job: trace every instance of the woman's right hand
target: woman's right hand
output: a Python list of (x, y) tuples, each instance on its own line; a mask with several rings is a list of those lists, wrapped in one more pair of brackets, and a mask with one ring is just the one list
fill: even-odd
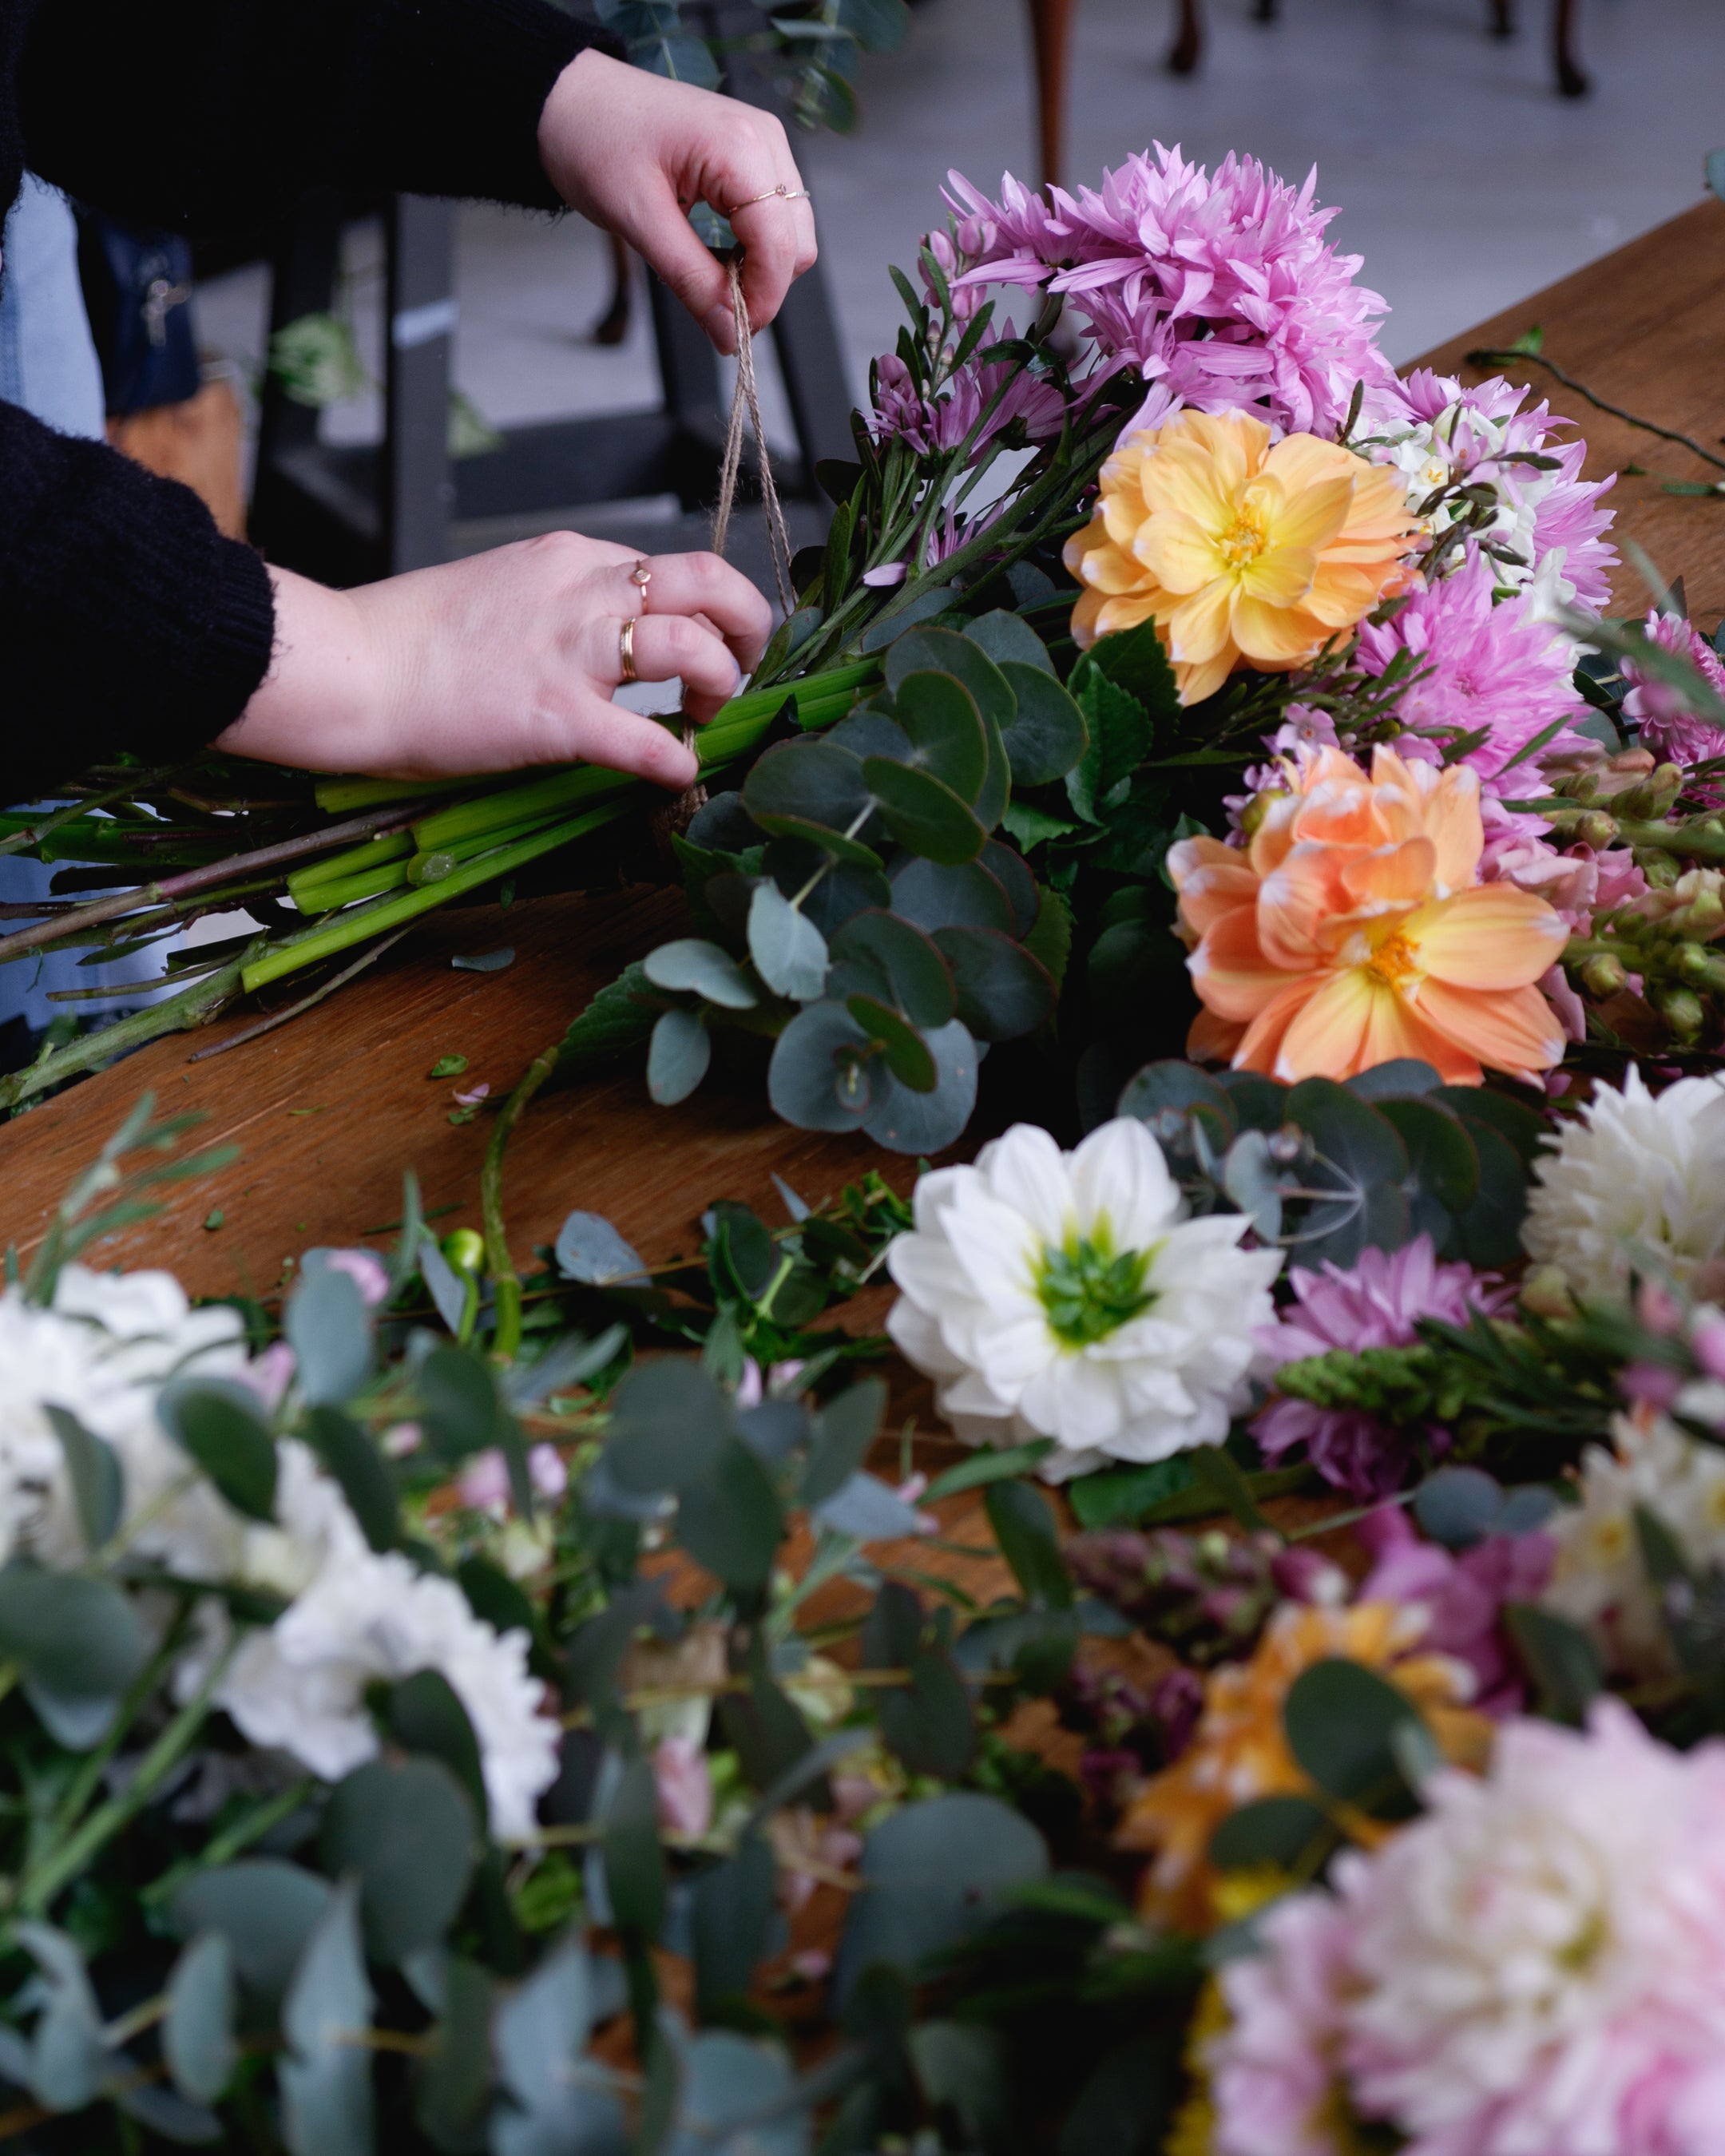
[(341, 593), (274, 568), (277, 635), (270, 672), (241, 716), (215, 742), (223, 752), (305, 769), (408, 778), (495, 772), (582, 759), (639, 775), (675, 789), (693, 783), (697, 761), (674, 732), (609, 701), (624, 678), (623, 624), (639, 619), (632, 639), (635, 676), (644, 681), (684, 680), (687, 715), (702, 721), (737, 691), (772, 633), (769, 604), (744, 577), (711, 552), (646, 557), (650, 580), (644, 588), (631, 575), (642, 557), (610, 543), (557, 532)]

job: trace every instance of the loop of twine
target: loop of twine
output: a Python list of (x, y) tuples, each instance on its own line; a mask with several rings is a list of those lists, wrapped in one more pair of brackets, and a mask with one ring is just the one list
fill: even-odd
[(766, 436), (762, 422), (752, 352), (752, 337), (743, 295), (740, 258), (733, 257), (729, 266), (730, 294), (737, 341), (737, 370), (713, 526), (712, 551), (723, 557), (741, 466), (745, 418), (753, 435), (770, 551), (779, 599), (787, 619), (794, 611), (795, 597), (791, 578), (792, 550), (788, 528), (773, 475)]

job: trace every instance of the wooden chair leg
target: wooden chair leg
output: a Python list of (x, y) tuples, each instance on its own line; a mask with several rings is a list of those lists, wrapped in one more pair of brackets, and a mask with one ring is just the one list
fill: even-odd
[(1204, 39), (1199, 0), (1178, 0), (1177, 36), (1168, 54), (1167, 64), (1170, 72), (1178, 75), (1189, 75), (1195, 70), (1202, 54)]
[(1564, 97), (1577, 98), (1588, 95), (1591, 87), (1589, 78), (1582, 70), (1575, 56), (1574, 42), (1578, 0), (1553, 0), (1553, 44), (1558, 91)]
[(1076, 0), (1029, 0), (1036, 82), (1038, 136), (1043, 185), (1058, 184), (1063, 171), (1071, 37)]
[(614, 234), (608, 236), (614, 290), (606, 311), (593, 330), (593, 341), (601, 346), (613, 346), (622, 344), (628, 336), (632, 314), (633, 284), (630, 253), (626, 243)]

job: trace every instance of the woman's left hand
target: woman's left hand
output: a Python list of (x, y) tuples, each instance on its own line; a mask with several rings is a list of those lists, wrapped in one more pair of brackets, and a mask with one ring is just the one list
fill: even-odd
[(541, 161), (564, 201), (635, 247), (702, 326), (720, 352), (735, 352), (736, 336), (726, 269), (690, 226), (686, 212), (699, 201), (728, 217), (744, 248), (743, 292), (752, 330), (773, 321), (792, 281), (814, 264), (817, 254), (814, 219), (801, 179), (783, 126), (775, 116), (756, 107), (635, 69), (589, 49), (565, 68), (547, 100), (537, 131)]

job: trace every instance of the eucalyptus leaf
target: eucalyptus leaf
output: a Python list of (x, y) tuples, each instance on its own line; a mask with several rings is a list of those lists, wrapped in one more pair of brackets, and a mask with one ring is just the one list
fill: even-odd
[(89, 1431), (74, 1414), (56, 1404), (44, 1402), (43, 1409), (60, 1440), (86, 1548), (94, 1553), (106, 1543), (119, 1525), (124, 1506), (124, 1476), (117, 1455), (107, 1441)]
[(1004, 729), (1014, 717), (1014, 699), (1004, 675), (976, 639), (948, 629), (919, 625), (901, 636), (888, 651), (884, 669), (887, 688), (896, 697), (911, 676), (931, 672), (942, 673), (956, 678), (971, 696), (979, 714)]
[(485, 2147), (484, 2128), (491, 2077), (491, 1976), (483, 1967), (462, 1954), (445, 1958), (442, 1999), (430, 2056), (424, 2061), (415, 2097), (415, 2118), (434, 2146), (450, 2156), (461, 2156)]
[(106, 2047), (100, 2009), (79, 1948), (69, 1935), (40, 1922), (23, 1922), (17, 1927), (18, 1940), (36, 1960), (44, 2003), (32, 2036), (28, 2075), (29, 2091), (45, 2109), (54, 2112), (81, 2111), (95, 2097), (105, 2063)]
[(944, 1026), (927, 1031), (922, 1037), (936, 1063), (936, 1085), (931, 1091), (916, 1091), (901, 1084), (887, 1070), (880, 1069), (862, 1122), (866, 1134), (893, 1152), (932, 1156), (955, 1141), (963, 1132), (975, 1105), (979, 1052), (973, 1036), (961, 1021), (955, 1019)]
[(757, 884), (750, 904), (747, 927), (749, 955), (762, 980), (774, 993), (805, 1003), (820, 997), (829, 964), (826, 939), (800, 909), (792, 904), (771, 881)]
[(880, 1052), (888, 1070), (902, 1085), (918, 1093), (933, 1092), (939, 1079), (933, 1055), (921, 1033), (892, 1008), (870, 996), (859, 993), (846, 997), (845, 1009), (874, 1048)]
[(206, 1473), (229, 1504), (254, 1520), (273, 1523), (277, 1474), (276, 1441), (260, 1413), (256, 1395), (237, 1381), (187, 1378), (170, 1383), (158, 1397), (157, 1416), (166, 1430)]
[(213, 2104), (226, 2092), (239, 2060), (235, 2035), (236, 1979), (232, 1947), (222, 1932), (212, 1930), (198, 1933), (177, 1960), (166, 1988), (167, 2006), (162, 2032), (162, 2053), (177, 2089), (195, 2103)]
[(651, 1762), (639, 1757), (624, 1767), (603, 1817), (600, 1847), (613, 1921), (623, 1931), (636, 1933), (644, 1942), (656, 1941), (664, 1922), (666, 1892), (665, 1864), (659, 1840), (656, 1794)]
[(742, 968), (721, 947), (700, 938), (677, 939), (656, 949), (643, 963), (645, 977), (652, 985), (668, 993), (691, 993), (719, 1007), (735, 1010), (754, 1008), (759, 998)]
[(311, 1409), (304, 1430), (307, 1440), (339, 1486), (372, 1549), (380, 1553), (395, 1546), (400, 1533), (399, 1508), (395, 1485), (378, 1445), (359, 1424), (336, 1407), (321, 1406)]
[(801, 1503), (813, 1509), (836, 1494), (860, 1469), (880, 1429), (888, 1396), (885, 1382), (877, 1378), (862, 1380), (815, 1411), (812, 1417), (808, 1457), (799, 1494)]
[(665, 1355), (639, 1361), (622, 1378), (610, 1399), (611, 1424), (604, 1460), (622, 1488), (645, 1496), (661, 1491), (681, 1491), (713, 1472), (727, 1433), (728, 1414), (725, 1396), (699, 1365), (685, 1358)]
[(621, 2107), (603, 2077), (590, 2069), (583, 2076), (583, 2057), (598, 2011), (598, 1989), (589, 1955), (579, 1941), (572, 1940), (552, 1953), (500, 2008), (495, 2024), (498, 2067), (509, 2099), (494, 2115), (491, 2130), (492, 2156), (624, 2156), (629, 2141)]
[(649, 1044), (647, 1066), (647, 1081), (649, 1096), (660, 1106), (675, 1106), (689, 1096), (699, 1087), (711, 1063), (711, 1036), (698, 1014), (678, 1007), (665, 1010), (655, 1025)]
[(988, 741), (976, 701), (962, 682), (949, 673), (914, 672), (900, 680), (895, 697), (897, 721), (911, 743), (912, 763), (939, 779), (967, 803), (975, 803), (988, 769)]
[(954, 1016), (956, 998), (952, 978), (946, 960), (927, 934), (896, 914), (871, 907), (851, 916), (833, 942), (833, 957), (870, 978), (881, 995), (896, 1004), (913, 1026), (941, 1026)]
[(1008, 660), (1001, 670), (1014, 695), (1017, 707), (1014, 717), (1003, 729), (1002, 736), (1014, 786), (1035, 787), (1062, 779), (1078, 765), (1090, 747), (1090, 732), (1078, 704), (1052, 674), (1035, 666)]
[(861, 772), (893, 837), (900, 843), (937, 862), (952, 865), (973, 860), (984, 844), (988, 832), (965, 800), (931, 773), (875, 757), (864, 759)]
[(986, 851), (982, 860), (950, 866), (907, 854), (894, 864), (891, 872), (891, 907), (894, 913), (927, 932), (949, 927), (987, 928), (1010, 933), (1014, 927), (1014, 911), (1004, 885), (993, 870)]
[(768, 1069), (768, 1099), (774, 1112), (783, 1121), (802, 1129), (834, 1132), (860, 1128), (873, 1103), (867, 1037), (842, 1004), (821, 1001), (804, 1008), (778, 1037)]
[(352, 2040), (369, 2028), (374, 1995), (367, 1976), (360, 1936), (357, 1881), (349, 1880), (336, 1887), (305, 1945), (283, 2002), (281, 2027), (289, 2051), (276, 2067), (282, 2105), (281, 2135), (291, 2156), (368, 2156), (375, 2143), (371, 2054)]
[(956, 989), (957, 1015), (975, 1038), (992, 1041), (1016, 1039), (1031, 1032), (1052, 1015), (1056, 1000), (1055, 984), (1045, 968), (1023, 945), (993, 930), (952, 927), (936, 930), (932, 939), (951, 970)]
[(89, 1749), (105, 1734), (120, 1698), (142, 1666), (146, 1650), (132, 1603), (111, 1581), (77, 1573), (47, 1571), (16, 1558), (0, 1570), (0, 1655), (18, 1665), (31, 1702), (52, 1732), (72, 1749)]
[(742, 791), (744, 805), (760, 829), (773, 834), (808, 839), (844, 858), (878, 868), (878, 856), (859, 839), (845, 834), (865, 825), (870, 800), (860, 758), (827, 741), (804, 741), (781, 744), (767, 751), (750, 770)]
[(1012, 677), (1004, 672), (1009, 663), (1027, 666), (1053, 676), (1055, 670), (1044, 642), (1020, 614), (998, 608), (970, 622), (963, 633), (984, 652), (1010, 682)]
[(397, 1764), (375, 1760), (347, 1776), (331, 1794), (319, 1832), (319, 1856), (331, 1875), (357, 1876), (367, 1952), (374, 1960), (393, 1966), (416, 1951), (439, 1942), (462, 1903), (477, 1855), (477, 1828), (470, 1798), (454, 1776), (439, 1760), (418, 1756)]
[(321, 1263), (309, 1266), (287, 1300), (283, 1319), (284, 1333), (295, 1357), (295, 1382), (307, 1404), (343, 1404), (356, 1393), (372, 1371), (372, 1342), (370, 1320), (358, 1285), (347, 1272)]
[(1392, 1743), (1398, 1728), (1420, 1717), (1412, 1702), (1383, 1676), (1353, 1661), (1332, 1656), (1312, 1664), (1295, 1679), (1284, 1702), (1283, 1717), (1289, 1748), (1300, 1767), (1330, 1796), (1378, 1815), (1405, 1809), (1409, 1793)]
[(605, 1286), (646, 1284), (649, 1274), (644, 1260), (604, 1215), (576, 1210), (567, 1216), (557, 1237), (555, 1252), (557, 1265), (565, 1277), (585, 1285)]
[(181, 1887), (168, 1907), (176, 1935), (187, 1940), (212, 1931), (225, 1938), (241, 1984), (260, 2003), (272, 2010), (285, 1989), (310, 1938), (328, 1907), (332, 1891), (329, 1881), (301, 1866), (277, 1857), (257, 1857), (199, 1872)]
[(690, 1556), (737, 1591), (748, 1592), (763, 1587), (769, 1577), (784, 1528), (782, 1510), (770, 1476), (753, 1451), (737, 1438), (726, 1437), (707, 1474), (682, 1488), (679, 1512), (679, 1540)]

